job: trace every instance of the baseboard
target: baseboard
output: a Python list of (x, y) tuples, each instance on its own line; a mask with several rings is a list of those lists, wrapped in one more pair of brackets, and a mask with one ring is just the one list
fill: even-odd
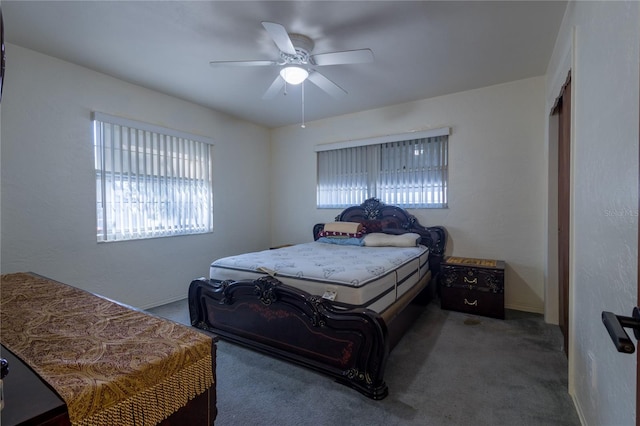
[(544, 308), (528, 306), (529, 305), (513, 304), (509, 303), (511, 304), (505, 304), (505, 309), (509, 309), (526, 312), (541, 314), (544, 314)]
[(579, 402), (575, 397), (575, 396), (570, 394), (570, 396), (573, 402), (578, 416), (580, 421), (580, 424), (584, 426), (589, 426), (584, 415), (583, 410), (582, 410)]
[(161, 301), (153, 302), (149, 304), (139, 307), (139, 309), (144, 310), (145, 310), (157, 307), (175, 302), (186, 299), (186, 295), (177, 295), (172, 298)]

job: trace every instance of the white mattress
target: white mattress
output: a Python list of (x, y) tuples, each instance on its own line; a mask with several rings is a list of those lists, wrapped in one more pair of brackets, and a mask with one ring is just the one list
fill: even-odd
[(428, 248), (423, 246), (411, 247), (378, 247), (346, 246), (313, 242), (283, 248), (245, 254), (218, 259), (210, 265), (210, 278), (220, 280), (255, 279), (267, 274), (273, 275), (286, 284), (316, 295), (322, 295), (326, 292), (335, 292), (335, 302), (356, 307), (365, 307), (381, 313), (428, 273)]

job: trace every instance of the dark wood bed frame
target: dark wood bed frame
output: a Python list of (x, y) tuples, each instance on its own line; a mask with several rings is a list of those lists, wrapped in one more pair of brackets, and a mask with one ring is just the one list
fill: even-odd
[[(396, 234), (414, 232), (421, 235), (421, 243), (430, 248), (429, 262), (431, 275), (422, 291), (409, 297), (403, 309), (389, 318), (368, 309), (349, 309), (282, 283), (274, 277), (265, 276), (255, 280), (221, 281), (202, 278), (192, 281), (189, 290), (189, 311), (192, 325), (216, 334), (224, 339), (321, 372), (373, 399), (379, 400), (387, 396), (388, 388), (384, 380), (384, 372), (389, 352), (435, 294), (435, 285), (445, 248), (447, 235), (443, 226), (425, 227), (419, 224), (416, 218), (400, 207), (386, 205), (375, 199), (369, 199), (361, 205), (347, 208), (334, 220), (382, 224), (382, 231)], [(313, 230), (314, 240), (325, 225), (317, 223)]]

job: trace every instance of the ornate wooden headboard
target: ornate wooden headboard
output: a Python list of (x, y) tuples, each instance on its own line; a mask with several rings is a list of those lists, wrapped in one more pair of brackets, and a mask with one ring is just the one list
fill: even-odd
[[(377, 229), (367, 229), (370, 231), (382, 232), (395, 234), (402, 233), (413, 232), (421, 235), (421, 243), (429, 247), (431, 255), (437, 257), (442, 258), (445, 252), (447, 239), (446, 229), (441, 226), (424, 227), (418, 221), (416, 217), (410, 214), (401, 207), (384, 204), (379, 200), (371, 197), (358, 206), (352, 206), (347, 208), (335, 217), (335, 221), (339, 221), (358, 222), (363, 224), (365, 228), (370, 228), (374, 227)], [(313, 231), (314, 239), (318, 239), (318, 233), (323, 230), (324, 224), (315, 224)]]

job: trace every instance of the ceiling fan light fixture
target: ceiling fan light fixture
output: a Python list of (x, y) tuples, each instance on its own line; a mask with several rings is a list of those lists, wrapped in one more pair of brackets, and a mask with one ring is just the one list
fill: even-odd
[(281, 77), (289, 84), (293, 85), (297, 85), (301, 83), (306, 80), (309, 75), (308, 71), (303, 68), (296, 66), (288, 66), (281, 69), (280, 72)]

